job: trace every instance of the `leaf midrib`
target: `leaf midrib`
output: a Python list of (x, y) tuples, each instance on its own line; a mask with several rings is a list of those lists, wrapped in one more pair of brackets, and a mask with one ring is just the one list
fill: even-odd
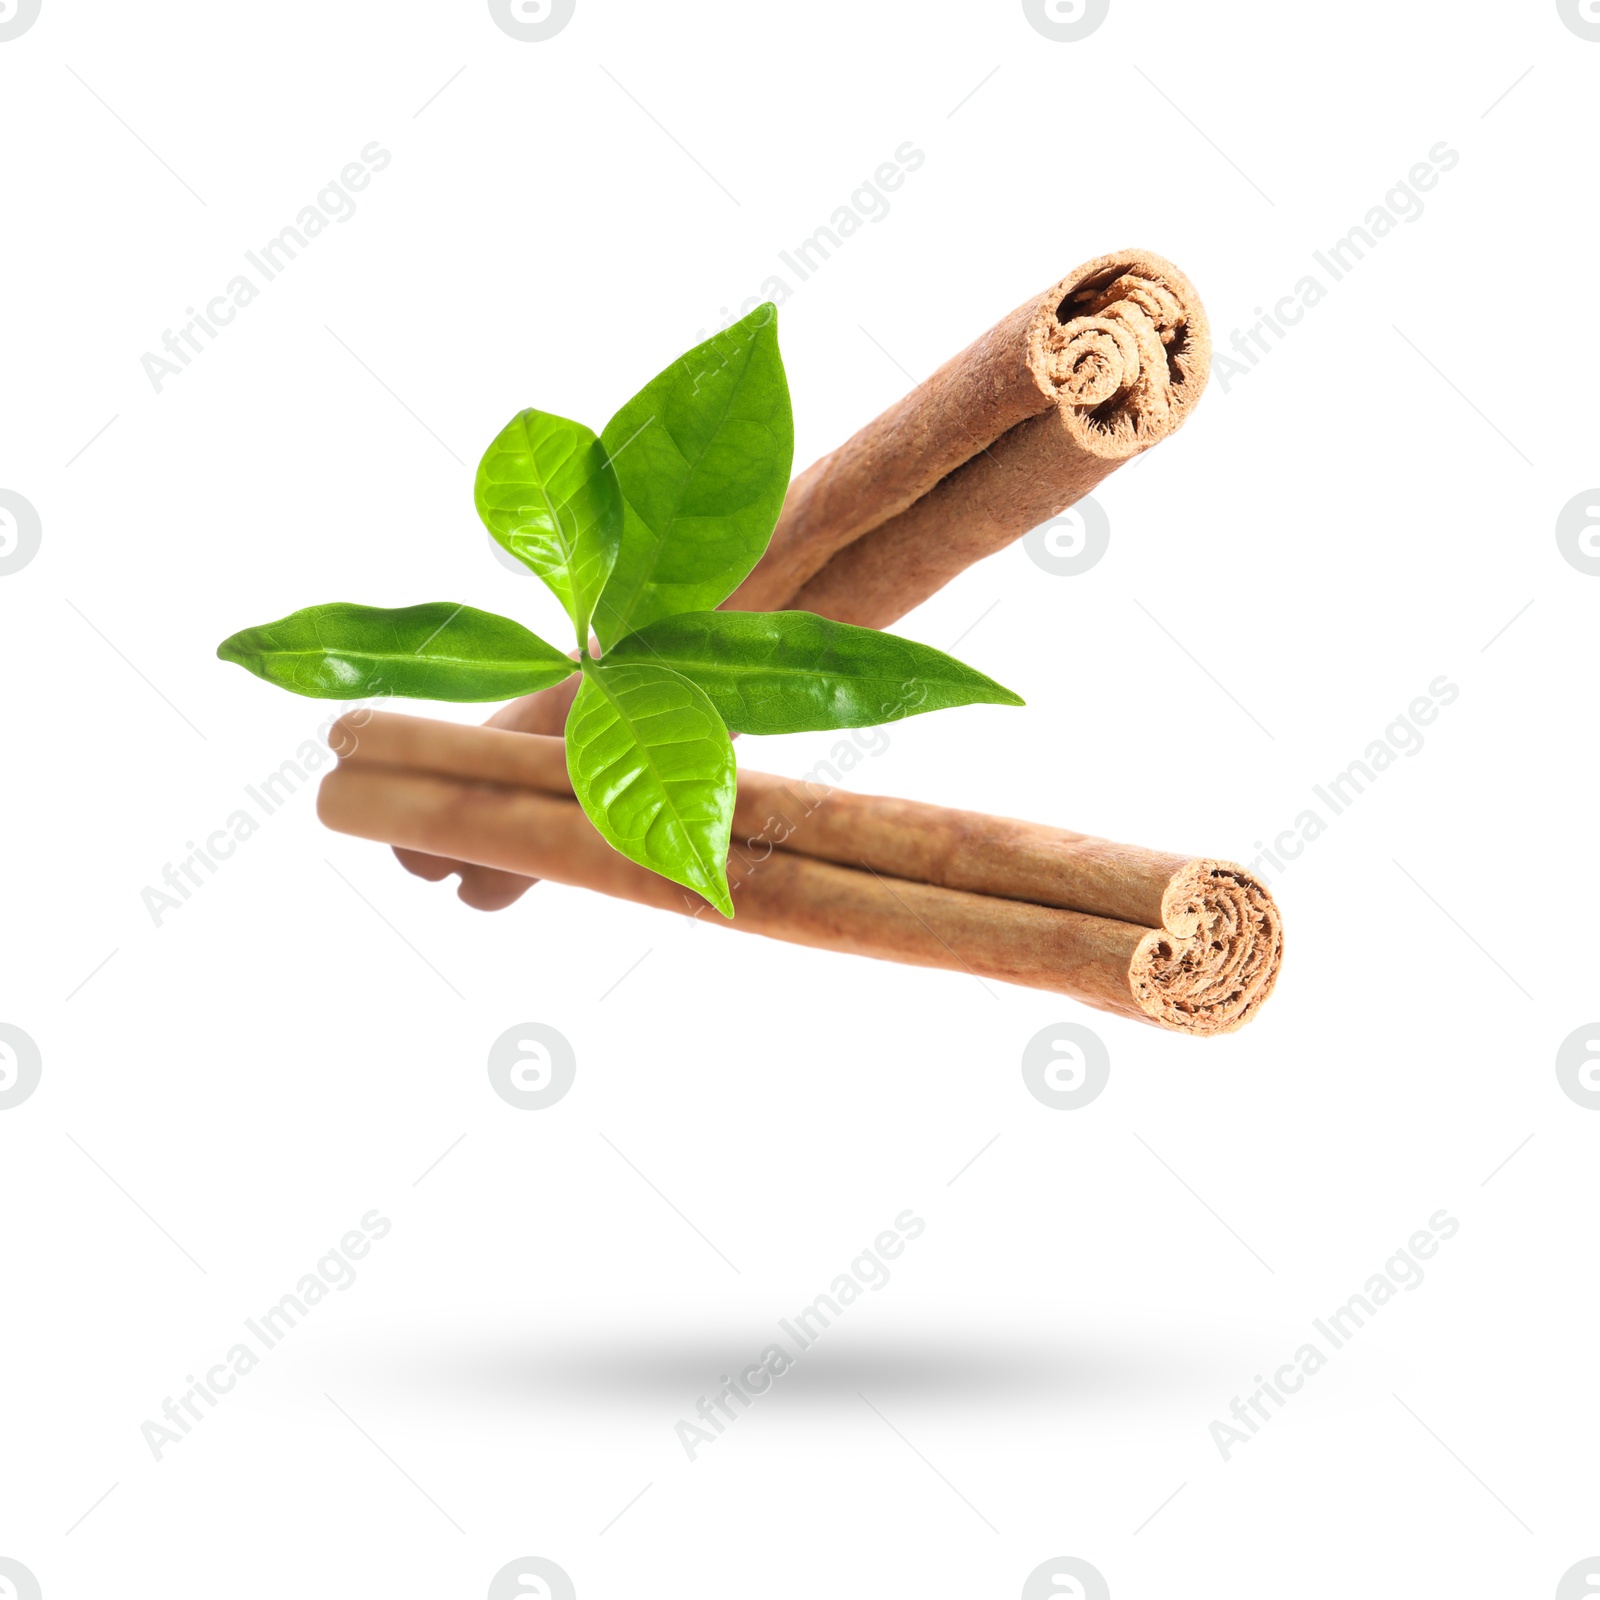
[[(651, 756), (650, 747), (640, 738), (634, 721), (623, 708), (618, 697), (601, 677), (601, 667), (590, 665), (582, 669), (586, 681), (593, 682), (612, 710), (618, 721), (625, 726), (644, 762), (648, 767), (666, 806), (687, 842), (701, 871), (715, 879), (714, 865), (707, 863), (700, 849), (694, 831), (674, 800), (667, 780)], [(669, 672), (673, 669), (661, 667), (656, 670)], [(693, 740), (678, 740), (671, 743), (687, 743)]]
[[(387, 651), (329, 646), (308, 649), (285, 649), (272, 647), (258, 651), (241, 652), (269, 657), (275, 660), (302, 658), (326, 659), (336, 657), (376, 661), (413, 661), (439, 665), (494, 666), (556, 666), (556, 660), (533, 657), (484, 657), (426, 654), (415, 651)], [(577, 665), (568, 658), (561, 657), (574, 671)]]
[[(561, 515), (552, 492), (548, 474), (544, 470), (528, 423), (524, 421), (523, 432), (533, 473), (533, 479), (543, 496), (555, 526), (556, 537), (569, 571), (573, 560), (573, 551), (578, 535), (574, 534), (571, 546), (564, 534)], [(553, 471), (558, 471), (577, 454), (576, 449), (570, 449), (562, 461)], [(574, 512), (574, 523), (578, 519)]]
[[(652, 535), (652, 550), (648, 569), (635, 587), (626, 611), (620, 618), (623, 628), (622, 638), (629, 632), (633, 613), (646, 587), (653, 582), (655, 570), (667, 533), (679, 514), (688, 483), (726, 420), (734, 399), (746, 376), (753, 357), (753, 338), (741, 370), (732, 384), (716, 423), (692, 461), (679, 449), (680, 458), (685, 462), (685, 468), (663, 530), (659, 533), (648, 524), (625, 489), (621, 490), (623, 498)], [(677, 449), (677, 440), (663, 421), (663, 429)]]
[[(969, 686), (967, 680), (945, 674), (936, 676), (917, 666), (877, 669), (868, 673), (852, 673), (846, 668), (813, 667), (718, 660), (713, 651), (705, 656), (668, 656), (651, 644), (648, 648), (658, 664), (685, 675), (696, 670), (742, 679), (755, 675), (805, 678), (813, 680), (827, 679), (852, 684), (863, 684), (900, 681), (902, 674), (908, 672), (922, 682), (963, 687)], [(983, 678), (975, 669), (963, 667), (974, 678)], [(642, 632), (628, 636), (633, 639), (642, 639)], [(627, 643), (624, 639), (614, 650)]]
[[(524, 421), (522, 430), (531, 468), (532, 481), (542, 495), (554, 526), (556, 543), (561, 557), (561, 570), (559, 575), (564, 581), (571, 610), (581, 610), (587, 597), (587, 589), (580, 595), (577, 571), (577, 546), (583, 532), (577, 512), (573, 510), (574, 531), (569, 542), (563, 528), (563, 519), (551, 487), (550, 478), (574, 459), (582, 446), (571, 448), (561, 462), (548, 473), (544, 471), (528, 422)], [(549, 572), (538, 574), (547, 582), (558, 574)], [(591, 480), (585, 475), (583, 486)], [(580, 632), (586, 624), (579, 623)]]
[[(784, 667), (718, 661), (710, 658), (669, 658), (661, 655), (658, 664), (685, 675), (690, 671), (705, 671), (740, 679), (755, 675), (768, 676), (802, 677), (814, 680), (828, 679), (855, 684), (899, 681), (900, 673), (889, 671), (880, 676), (875, 674), (853, 674), (846, 671), (822, 668)], [(948, 678), (930, 678), (918, 672), (917, 677), (932, 683), (959, 682)]]

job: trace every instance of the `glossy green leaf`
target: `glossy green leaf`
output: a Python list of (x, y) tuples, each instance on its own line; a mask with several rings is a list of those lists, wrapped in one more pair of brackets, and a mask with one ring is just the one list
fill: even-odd
[(578, 670), (575, 662), (512, 620), (466, 606), (443, 602), (388, 609), (337, 602), (306, 608), (280, 620), (240, 631), (219, 645), (217, 655), (282, 688), (312, 698), (353, 699), (390, 695), (458, 702), (501, 701), (554, 685)]
[(556, 595), (572, 619), (581, 648), (588, 645), (590, 618), (615, 562), (622, 533), (622, 503), (618, 484), (598, 437), (586, 426), (533, 408), (520, 412), (492, 441), (479, 464), (474, 489), (475, 504), (493, 539), (537, 574)]
[(715, 607), (741, 582), (767, 547), (787, 490), (793, 451), (793, 429), (788, 388), (777, 341), (776, 308), (768, 303), (679, 358), (624, 405), (604, 428), (602, 438), (620, 484), (624, 503), (623, 538), (615, 566), (595, 614), (594, 628), (604, 646), (663, 616)]
[(734, 915), (725, 870), (735, 797), (735, 762), (729, 735), (706, 696), (681, 675), (661, 666), (636, 663), (612, 666), (585, 661), (581, 684), (566, 726), (568, 768), (578, 800), (598, 831), (626, 857), (699, 893), (727, 917)]
[(976, 703), (1021, 705), (1023, 700), (994, 681), (933, 647), (870, 629), (831, 621), (806, 612), (694, 612), (661, 619), (620, 641), (606, 655), (605, 662), (652, 661), (681, 673), (702, 688), (728, 727), (753, 735), (876, 725), (925, 712)]

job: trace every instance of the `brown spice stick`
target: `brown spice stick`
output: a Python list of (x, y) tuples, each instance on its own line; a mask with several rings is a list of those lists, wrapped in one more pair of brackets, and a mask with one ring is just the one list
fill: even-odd
[(1095, 258), (1019, 308), (792, 484), (768, 551), (727, 604), (738, 609), (804, 609), (863, 626), (887, 627), (968, 566), (1067, 508), (1117, 467), (1165, 438), (1185, 420), (1207, 382), (1211, 353), (1209, 325), (1194, 287), (1175, 266), (1150, 252), (1131, 250)]
[[(958, 971), (1070, 995), (1085, 1003), (1175, 1030), (1203, 1035), (1231, 1031), (1247, 1021), (1271, 991), (1281, 958), (1281, 922), (1266, 889), (1234, 864), (1146, 850), (1030, 823), (803, 784), (741, 771), (729, 868), (738, 928), (791, 942)], [(376, 713), (338, 725), (339, 767), (323, 780), (318, 814), (333, 829), (432, 854), (447, 854), (507, 873), (545, 877), (664, 909), (699, 915), (701, 898), (625, 860), (600, 838), (572, 798), (561, 740)]]
[[(767, 552), (725, 605), (736, 610), (800, 609), (863, 626), (887, 628), (965, 569), (1072, 505), (1113, 470), (1180, 427), (1207, 383), (1211, 351), (1208, 320), (1194, 288), (1177, 268), (1152, 252), (1129, 250), (1095, 258), (1022, 305), (841, 446), (793, 480)], [(507, 906), (531, 885), (498, 872), (396, 851), (407, 868), (434, 881), (461, 869), (461, 898), (483, 910)], [(488, 724), (528, 733), (560, 735), (577, 686), (571, 682), (501, 707)]]

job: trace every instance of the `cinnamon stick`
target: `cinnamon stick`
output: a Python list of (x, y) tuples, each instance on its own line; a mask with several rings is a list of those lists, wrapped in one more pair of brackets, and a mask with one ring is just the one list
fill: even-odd
[[(1233, 1031), (1254, 1015), (1272, 988), (1281, 959), (1283, 930), (1265, 887), (1234, 863), (1153, 851), (1027, 822), (842, 791), (741, 770), (729, 869), (738, 929), (800, 944), (957, 971), (1065, 994), (1093, 1006), (1174, 1030), (1202, 1035)], [(375, 712), (357, 727), (349, 718), (334, 729), (340, 765), (323, 779), (318, 814), (332, 829), (513, 874), (547, 878), (667, 910), (696, 915), (706, 907), (699, 897), (623, 858), (600, 838), (573, 799), (561, 740)]]
[(1175, 266), (1150, 252), (1129, 250), (1095, 258), (1021, 306), (849, 440), (793, 481), (768, 551), (727, 604), (741, 609), (803, 609), (863, 626), (887, 627), (968, 566), (1063, 511), (1116, 468), (1168, 436), (1185, 420), (1208, 380), (1211, 350), (1208, 320), (1193, 286)]
[[(767, 551), (725, 606), (750, 610), (801, 609), (860, 626), (888, 627), (971, 565), (1066, 509), (1122, 464), (1164, 439), (1185, 420), (1206, 384), (1210, 362), (1210, 327), (1195, 289), (1175, 266), (1149, 251), (1128, 250), (1095, 258), (1026, 302), (846, 442), (793, 480)], [(495, 872), (396, 851), (407, 868), (434, 880), (462, 870), (461, 899), (487, 910), (510, 904), (530, 885)], [(577, 685), (568, 683), (502, 707), (488, 725), (537, 734), (560, 735)]]

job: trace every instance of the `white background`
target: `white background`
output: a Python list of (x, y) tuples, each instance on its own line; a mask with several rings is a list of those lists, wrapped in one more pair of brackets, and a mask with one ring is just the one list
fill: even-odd
[[(1117, 0), (1092, 38), (1052, 42), (1013, 3), (821, 7), (587, 0), (553, 40), (515, 42), (482, 5), (44, 5), (36, 25), (0, 48), (5, 246), (0, 483), (38, 508), (41, 551), (0, 583), (6, 857), (0, 1019), (37, 1041), (43, 1081), (0, 1121), (0, 1554), (27, 1566), (46, 1595), (478, 1594), (516, 1556), (558, 1561), (582, 1596), (1014, 1595), (1048, 1557), (1091, 1561), (1117, 1596), (1553, 1595), (1562, 1572), (1596, 1551), (1595, 1151), (1600, 1119), (1558, 1087), (1556, 1048), (1595, 1015), (1593, 625), (1600, 584), (1558, 552), (1557, 512), (1595, 482), (1593, 110), (1600, 51), (1541, 3), (1339, 8)], [(1182, 433), (1101, 487), (1111, 550), (1084, 576), (1050, 576), (1017, 545), (968, 572), (901, 625), (1025, 693), (1027, 710), (967, 709), (898, 725), (852, 786), (1039, 819), (1145, 844), (1250, 860), (1442, 673), (1461, 691), (1425, 735), (1274, 882), (1290, 945), (1277, 995), (1243, 1034), (1207, 1042), (1160, 1033), (1038, 993), (774, 944), (549, 886), (491, 917), (400, 871), (384, 849), (322, 831), (308, 785), (158, 928), (140, 898), (325, 716), (213, 659), (223, 635), (314, 601), (469, 601), (563, 638), (555, 600), (493, 560), (471, 506), (471, 464), (508, 415), (532, 403), (594, 424), (743, 299), (908, 139), (927, 161), (779, 312), (803, 465), (1080, 260), (1133, 244), (1166, 254), (1198, 285), (1224, 348), (1443, 140), (1460, 162), (1268, 357), (1207, 395)], [(927, 1230), (775, 1389), (690, 1463), (673, 1427), (909, 1206)], [(348, 1291), (332, 1294), (158, 1464), (139, 1430), (373, 1207), (393, 1222)], [(392, 163), (159, 395), (140, 360), (375, 139)], [(1227, 1463), (1207, 1430), (1444, 1207), (1460, 1232)], [(1022, 1084), (1024, 1043), (1060, 1021), (1089, 1024), (1111, 1052), (1110, 1087), (1082, 1111), (1047, 1109)], [(488, 1083), (490, 1043), (531, 1020), (572, 1041), (576, 1087), (548, 1111), (514, 1110)], [(824, 734), (740, 744), (741, 761), (796, 774), (829, 752)]]

